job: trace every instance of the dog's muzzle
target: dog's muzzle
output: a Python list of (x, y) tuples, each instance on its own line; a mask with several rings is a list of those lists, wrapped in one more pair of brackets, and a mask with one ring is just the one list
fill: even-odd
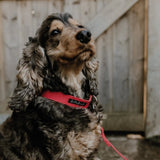
[(91, 39), (91, 32), (87, 30), (83, 30), (77, 33), (79, 34), (76, 35), (76, 39), (80, 41), (82, 43), (83, 43), (87, 44)]

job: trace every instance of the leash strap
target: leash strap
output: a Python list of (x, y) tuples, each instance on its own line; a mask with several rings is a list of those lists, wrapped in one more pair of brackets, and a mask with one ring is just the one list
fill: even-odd
[(101, 135), (104, 141), (108, 147), (112, 147), (115, 152), (121, 157), (125, 160), (127, 160), (127, 158), (126, 158), (116, 149), (106, 137), (104, 133), (104, 130), (101, 126)]
[[(83, 109), (88, 107), (92, 99), (92, 94), (89, 99), (89, 100), (80, 99), (80, 98), (69, 95), (66, 95), (61, 92), (53, 92), (46, 90), (48, 91), (46, 91), (42, 93), (42, 97), (61, 103), (71, 107), (77, 108), (81, 108)], [(117, 153), (121, 157), (125, 160), (127, 160), (127, 158), (126, 158), (113, 146), (105, 136), (104, 131), (104, 130), (101, 126), (101, 136), (108, 147), (112, 147)]]

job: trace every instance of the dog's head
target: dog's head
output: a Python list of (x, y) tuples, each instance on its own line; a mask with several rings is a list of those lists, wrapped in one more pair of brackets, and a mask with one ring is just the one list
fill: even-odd
[(76, 20), (74, 20), (70, 14), (66, 13), (62, 14), (58, 13), (48, 16), (47, 18), (42, 24), (40, 28), (37, 33), (38, 38), (40, 45), (44, 48), (46, 53), (50, 58), (52, 60), (57, 61), (64, 64), (68, 63), (79, 62), (83, 62), (89, 60), (95, 53), (94, 42), (90, 31), (83, 26), (79, 24)]
[[(71, 15), (66, 13), (65, 14), (57, 13), (49, 16), (44, 20), (41, 26), (38, 30), (35, 37), (30, 39), (23, 51), (23, 55), (19, 62), (18, 66), (18, 70), (17, 79), (18, 82), (10, 101), (9, 106), (12, 110), (19, 111), (26, 109), (31, 102), (41, 93), (44, 88), (44, 80), (52, 69), (52, 73), (55, 73), (55, 68), (67, 68), (78, 71), (82, 71), (85, 77), (87, 86), (87, 90), (89, 90), (91, 95), (97, 95), (96, 75), (95, 72), (98, 68), (98, 64), (94, 57), (95, 51), (94, 42), (90, 31), (73, 19)], [(53, 65), (56, 66), (54, 69)], [(65, 74), (67, 73), (65, 69)]]

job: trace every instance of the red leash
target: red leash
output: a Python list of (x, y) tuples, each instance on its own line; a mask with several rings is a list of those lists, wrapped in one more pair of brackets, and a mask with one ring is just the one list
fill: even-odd
[[(90, 96), (89, 100), (86, 100), (75, 97), (70, 95), (66, 95), (61, 92), (54, 92), (46, 91), (42, 93), (42, 97), (52, 100), (56, 102), (64, 104), (68, 106), (76, 108), (80, 108), (83, 109), (88, 107), (92, 99), (92, 96)], [(101, 126), (101, 135), (104, 141), (108, 147), (112, 147), (117, 153), (118, 154), (125, 160), (126, 160), (128, 159), (124, 157), (111, 143), (105, 136), (104, 131), (104, 130)]]
[(116, 153), (120, 155), (120, 157), (121, 157), (125, 160), (127, 160), (127, 158), (125, 158), (114, 146), (110, 143), (112, 142), (108, 142), (110, 141), (105, 137), (104, 130), (101, 126), (101, 135), (104, 141), (108, 147), (112, 147), (114, 150), (114, 151), (118, 152)]

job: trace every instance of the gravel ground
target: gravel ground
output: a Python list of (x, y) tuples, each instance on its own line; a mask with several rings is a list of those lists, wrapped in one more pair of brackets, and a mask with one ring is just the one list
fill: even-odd
[[(143, 139), (129, 139), (125, 136), (119, 136), (115, 135), (117, 136), (107, 136), (107, 137), (112, 144), (129, 160), (160, 160), (160, 144), (156, 143)], [(99, 156), (101, 160), (123, 160), (111, 147), (107, 147), (105, 143), (102, 140), (100, 147)]]

